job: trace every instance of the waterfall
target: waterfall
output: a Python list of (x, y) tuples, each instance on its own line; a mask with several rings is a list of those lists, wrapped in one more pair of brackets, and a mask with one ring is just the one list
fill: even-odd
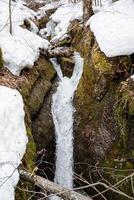
[[(51, 112), (52, 110), (53, 121), (55, 126), (56, 144), (56, 166), (55, 177), (54, 181), (58, 184), (69, 189), (73, 189), (73, 112), (74, 114), (73, 99), (74, 93), (77, 88), (77, 86), (81, 77), (83, 69), (83, 60), (78, 53), (74, 52), (74, 58), (75, 64), (73, 73), (71, 78), (65, 77), (64, 78), (60, 67), (60, 66), (56, 61), (56, 59), (51, 59), (52, 62), (59, 78), (59, 84), (56, 93), (53, 94), (52, 101), (52, 105)], [(59, 199), (61, 198), (55, 196), (50, 199)]]

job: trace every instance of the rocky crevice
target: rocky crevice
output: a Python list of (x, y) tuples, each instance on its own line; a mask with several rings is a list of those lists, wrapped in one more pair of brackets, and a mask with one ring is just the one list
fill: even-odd
[[(69, 43), (67, 39), (60, 41), (59, 46), (71, 46), (74, 50), (79, 52), (84, 59), (84, 70), (75, 95), (74, 104), (76, 111), (74, 117), (74, 142), (75, 172), (82, 174), (85, 179), (90, 182), (100, 180), (99, 172), (106, 179), (112, 183), (116, 183), (123, 176), (129, 174), (129, 172), (124, 173), (120, 170), (132, 169), (134, 166), (134, 150), (133, 146), (134, 136), (134, 91), (134, 81), (130, 78), (128, 79), (133, 70), (133, 56), (129, 57), (127, 56), (117, 57), (110, 59), (105, 56), (100, 50), (92, 34), (89, 30), (85, 29), (76, 20), (70, 24), (69, 31)], [(24, 69), (19, 77), (13, 75), (5, 68), (3, 68), (2, 54), (0, 50), (0, 85), (4, 85), (13, 88), (18, 89), (22, 95), (25, 103), (26, 118), (25, 118), (29, 142), (26, 154), (23, 160), (23, 166), (32, 171), (35, 165), (36, 153), (38, 153), (38, 159), (45, 152), (43, 160), (54, 163), (54, 153), (55, 149), (54, 128), (51, 112), (51, 98), (57, 86), (56, 73), (51, 63), (47, 58), (40, 56), (40, 57), (32, 69)], [(72, 75), (74, 64), (72, 57), (67, 58), (62, 57), (58, 60), (63, 71), (63, 74), (69, 77)], [(47, 166), (43, 165), (40, 165), (41, 171), (43, 168), (52, 180), (54, 174), (49, 171), (54, 170), (54, 165), (48, 167), (52, 170), (47, 170)], [(120, 189), (131, 195), (131, 186), (127, 183), (120, 186)], [(109, 200), (116, 199), (124, 200), (127, 198), (111, 193), (107, 194)], [(38, 23), (39, 28), (43, 28), (50, 17), (42, 19)], [(99, 170), (97, 169), (102, 169), (103, 167), (112, 169), (111, 171)], [(21, 197), (21, 194), (15, 198), (25, 199), (26, 197)], [(95, 194), (95, 190), (91, 190), (87, 192)], [(108, 175), (112, 172), (112, 176)], [(113, 169), (120, 169), (117, 171)]]

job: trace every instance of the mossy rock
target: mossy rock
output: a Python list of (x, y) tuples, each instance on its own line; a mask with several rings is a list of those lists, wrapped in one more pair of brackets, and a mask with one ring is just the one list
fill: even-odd
[[(24, 168), (28, 170), (31, 174), (35, 167), (36, 155), (36, 145), (32, 134), (31, 127), (31, 117), (27, 107), (25, 105), (25, 114), (26, 112), (25, 119), (25, 123), (27, 132), (28, 142), (25, 154), (22, 161), (22, 168)], [(15, 195), (15, 199), (18, 200), (26, 200), (31, 197), (31, 193), (25, 191), (34, 191), (34, 185), (26, 181), (22, 180), (20, 180), (16, 189)]]
[[(134, 148), (133, 146), (134, 138), (133, 134), (134, 130), (134, 102), (133, 95), (134, 87), (134, 83), (130, 78), (126, 81), (121, 83), (121, 84), (118, 90), (117, 97), (118, 97), (114, 106), (114, 112), (115, 120), (117, 124), (119, 131), (119, 133), (117, 139), (114, 143), (112, 147), (106, 155), (104, 160), (100, 163), (101, 167), (107, 169), (106, 171), (110, 173), (110, 177), (103, 169), (103, 173), (107, 180), (109, 181), (113, 184), (115, 184), (120, 181), (125, 177), (129, 176), (132, 172), (134, 167), (134, 161), (133, 157), (134, 153)], [(132, 191), (130, 178), (128, 178), (128, 179), (121, 184), (120, 184), (118, 188), (125, 193), (130, 196), (133, 196)], [(113, 200), (111, 199), (127, 200), (127, 197), (113, 193), (110, 193), (110, 196), (108, 193), (108, 199)]]
[(36, 81), (36, 84), (32, 91), (30, 95), (30, 97), (27, 101), (27, 105), (29, 108), (29, 110), (32, 118), (37, 112), (38, 112), (42, 105), (44, 100), (44, 98), (46, 95), (50, 90), (52, 85), (50, 81), (43, 80), (39, 79), (40, 80)]
[[(107, 154), (104, 160), (100, 162), (99, 167), (100, 165), (102, 170), (103, 169), (101, 173), (104, 178), (105, 179), (113, 185), (118, 185), (118, 188), (121, 191), (130, 196), (133, 196), (132, 191), (130, 178), (127, 179), (127, 178), (126, 177), (130, 176), (133, 171), (133, 168), (134, 166), (130, 159), (128, 158), (132, 156), (132, 154), (128, 151), (127, 147), (124, 147), (124, 145), (122, 142), (122, 138), (119, 136), (117, 140)], [(122, 195), (120, 195), (114, 192), (109, 191), (106, 194), (109, 200), (117, 199), (118, 200), (127, 200), (128, 198)], [(117, 184), (122, 180), (121, 184)], [(123, 179), (126, 178), (126, 180), (122, 181)]]
[(71, 38), (70, 37), (66, 37), (64, 38), (59, 41), (58, 42), (58, 46), (62, 47), (65, 46), (70, 46), (71, 42)]
[(92, 58), (93, 64), (97, 72), (97, 69), (101, 74), (108, 75), (112, 75), (114, 74), (114, 70), (112, 65), (106, 56), (98, 49), (98, 50), (93, 51), (95, 50), (93, 50), (92, 54)]
[[(20, 77), (20, 80), (18, 80), (18, 86), (19, 90), (23, 97), (25, 104), (25, 111), (26, 115), (25, 118), (27, 133), (29, 141), (27, 145), (26, 153), (25, 154), (23, 159), (22, 166), (31, 172), (33, 171), (35, 167), (36, 155), (36, 145), (33, 137), (32, 128), (31, 129), (32, 124), (31, 120), (32, 116), (36, 114), (42, 105), (44, 100), (44, 98), (48, 91), (50, 90), (51, 86), (51, 81), (55, 75), (55, 71), (53, 68), (52, 64), (44, 58), (40, 58), (32, 69), (24, 71), (22, 75), (24, 77)], [(22, 189), (16, 189), (16, 198), (17, 200), (22, 199), (20, 200), (25, 200), (29, 198), (31, 194), (22, 191), (29, 190), (34, 190), (34, 185), (31, 184), (20, 180), (18, 187)]]
[(118, 99), (115, 111), (115, 117), (118, 123), (118, 125), (120, 128), (121, 138), (122, 136), (124, 147), (128, 148), (127, 147), (127, 143), (129, 138), (130, 132), (131, 127), (132, 127), (134, 115), (134, 83), (132, 79), (131, 78), (126, 81), (127, 82), (122, 82), (119, 92)]
[[(99, 164), (97, 165), (103, 168), (114, 169), (108, 174), (102, 170), (102, 176), (113, 184), (120, 180), (122, 176), (126, 176), (129, 175), (129, 170), (133, 169), (133, 163), (126, 158), (132, 156), (132, 148), (131, 153), (128, 149), (130, 138), (128, 132), (134, 132), (134, 124), (130, 131), (130, 126), (132, 127), (133, 107), (132, 100), (127, 98), (127, 107), (130, 118), (126, 126), (127, 113), (122, 110), (125, 101), (121, 102), (118, 98), (120, 83), (123, 80), (128, 76), (131, 70), (131, 61), (129, 57), (125, 56), (113, 58), (108, 58), (101, 52), (95, 39), (90, 31), (84, 30), (82, 26), (77, 26), (75, 21), (75, 28), (70, 31), (70, 35), (72, 38), (72, 45), (76, 51), (79, 51), (84, 60), (84, 67), (82, 76), (75, 94), (74, 104), (76, 110), (74, 120), (74, 150), (75, 162), (88, 163), (84, 166), (76, 165), (76, 173), (84, 173), (84, 178), (91, 180), (88, 173), (87, 164), (92, 165), (90, 172), (91, 173), (93, 165)], [(106, 193), (107, 199), (114, 200), (126, 200), (126, 198), (111, 192)], [(118, 187), (129, 195), (132, 195), (130, 186), (127, 182)], [(94, 183), (100, 179), (97, 172), (93, 172), (92, 176)], [(120, 169), (114, 173), (115, 168)], [(119, 101), (121, 105), (118, 105)]]
[(71, 77), (73, 72), (74, 66), (75, 65), (74, 61), (72, 57), (68, 58), (65, 57), (61, 57), (59, 61), (61, 66), (61, 71), (62, 69), (63, 76)]
[(27, 128), (27, 133), (29, 141), (27, 145), (27, 149), (24, 157), (24, 162), (27, 170), (28, 169), (31, 173), (32, 171), (33, 170), (35, 166), (36, 152), (36, 145), (33, 138), (31, 130)]
[(56, 72), (52, 64), (48, 59), (44, 57), (40, 57), (36, 64), (36, 68), (40, 74), (40, 76), (41, 76), (47, 80), (51, 80), (55, 77), (56, 73)]
[(56, 73), (51, 62), (45, 58), (40, 57), (38, 61), (36, 63), (34, 68), (30, 70), (30, 71), (27, 76), (24, 76), (25, 81), (22, 85), (22, 82), (19, 87), (19, 90), (23, 97), (25, 103), (29, 110), (32, 117), (36, 114), (41, 107), (42, 106), (45, 95), (50, 91), (52, 84), (51, 85), (51, 80), (55, 77)]
[(83, 26), (81, 24), (80, 26), (77, 20), (73, 22), (72, 22), (68, 29), (69, 31), (70, 29), (69, 34), (72, 39), (71, 41), (71, 45), (73, 46), (75, 50), (80, 52), (83, 57), (88, 56), (90, 55), (92, 46), (93, 45), (94, 39), (93, 35), (89, 30), (88, 32), (84, 32)]

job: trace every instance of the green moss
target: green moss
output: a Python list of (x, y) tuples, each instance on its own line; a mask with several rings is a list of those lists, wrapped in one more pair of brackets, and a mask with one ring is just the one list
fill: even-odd
[(134, 99), (133, 98), (129, 96), (128, 101), (128, 111), (129, 115), (133, 116), (134, 114)]
[(58, 42), (58, 46), (62, 46), (61, 47), (65, 46), (69, 46), (71, 42), (71, 38), (65, 37), (67, 38), (62, 39)]
[[(130, 138), (131, 132), (131, 127), (133, 122), (131, 118), (134, 114), (134, 103), (133, 99), (131, 95), (132, 94), (129, 89), (130, 89), (126, 83), (123, 83), (123, 86), (119, 93), (119, 90), (118, 93), (118, 100), (117, 100), (114, 113), (116, 121), (118, 125), (119, 129), (119, 135), (117, 140), (112, 148), (112, 149), (103, 162), (101, 163), (103, 166), (112, 167), (113, 169), (113, 176), (112, 176), (114, 184), (122, 179), (132, 173), (131, 169), (132, 170), (134, 166), (132, 161), (127, 158), (132, 158), (134, 154), (134, 150), (129, 147), (129, 146), (133, 141), (133, 139), (131, 143), (131, 136)], [(129, 180), (128, 180), (119, 186), (119, 189), (131, 196), (132, 196), (131, 184)], [(121, 196), (118, 197), (117, 195), (113, 198), (116, 198), (125, 200), (128, 198)], [(113, 197), (113, 196), (112, 195), (111, 200)], [(115, 167), (116, 170), (114, 170)], [(112, 157), (112, 162), (111, 160)]]
[(21, 89), (20, 92), (23, 97), (24, 100), (28, 97), (29, 93), (29, 88), (28, 87), (24, 85)]
[(94, 42), (93, 34), (90, 32), (85, 33), (87, 34), (83, 34), (83, 35), (80, 46), (80, 51), (81, 51), (83, 56), (87, 55), (88, 57), (90, 55), (92, 46)]
[(35, 115), (41, 107), (43, 103), (44, 99), (44, 98), (49, 91), (50, 91), (51, 87), (51, 85), (52, 85), (50, 81), (44, 80), (44, 81), (40, 79), (40, 80), (37, 81), (35, 86), (32, 91), (30, 95), (30, 98), (27, 99), (26, 103), (30, 112), (32, 118)]
[[(22, 165), (22, 167), (26, 168), (28, 171), (32, 172), (35, 167), (36, 151), (36, 145), (33, 138), (31, 130), (31, 121), (29, 113), (26, 107), (25, 106), (26, 118), (26, 125), (28, 140), (29, 140), (27, 146), (26, 152), (23, 158)], [(20, 180), (16, 189), (15, 195), (15, 199), (18, 200), (27, 200), (29, 197), (30, 199), (31, 193), (27, 192), (24, 191), (29, 191), (34, 190), (34, 185), (28, 182), (23, 180), (24, 181)]]
[(55, 77), (56, 73), (56, 72), (52, 64), (47, 58), (43, 57), (44, 58), (40, 58), (38, 62), (38, 66), (37, 69), (38, 69), (41, 76), (45, 78), (45, 80), (49, 80), (49, 81)]
[(36, 146), (31, 132), (30, 128), (27, 128), (27, 133), (29, 141), (27, 145), (27, 148), (26, 153), (24, 157), (24, 161), (27, 169), (30, 171), (32, 171), (35, 165), (36, 151)]
[[(102, 168), (104, 167), (103, 173), (102, 174), (104, 178), (108, 180), (111, 184), (115, 184), (122, 180), (123, 178), (128, 176), (132, 173), (133, 165), (130, 161), (127, 160), (128, 155), (126, 150), (126, 148), (124, 152), (124, 147), (122, 146), (120, 146), (120, 140), (117, 140), (119, 141), (115, 143), (112, 148), (109, 152), (105, 158), (100, 164), (100, 165)], [(130, 179), (123, 181), (118, 187), (118, 189), (131, 196), (132, 196), (132, 193)], [(115, 193), (108, 192), (107, 195), (109, 200), (117, 199), (120, 200), (127, 200), (127, 198), (121, 195), (119, 195)]]
[[(77, 24), (77, 22), (73, 24), (69, 27), (69, 30), (71, 30), (70, 33), (72, 39), (71, 44), (76, 47), (75, 48), (77, 47), (75, 46), (79, 46), (82, 38), (83, 36), (83, 28)], [(76, 28), (73, 28), (74, 27)]]
[(75, 48), (76, 50), (80, 52), (83, 57), (89, 56), (91, 52), (91, 50), (93, 43), (94, 39), (93, 41), (93, 36), (91, 32), (84, 33), (82, 28), (81, 27), (77, 27), (77, 28), (75, 32), (75, 36), (72, 42), (72, 44)]
[(29, 188), (27, 184), (28, 184), (28, 183), (24, 181), (22, 185), (19, 181), (19, 186), (17, 188), (15, 192), (15, 199), (18, 200), (27, 200), (29, 196), (30, 198), (30, 194), (28, 197), (28, 193), (24, 192), (27, 190), (28, 192)]
[(117, 104), (115, 111), (115, 118), (119, 127), (120, 131), (120, 139), (122, 140), (121, 145), (123, 145), (123, 148), (126, 148), (128, 139), (128, 134), (127, 125), (127, 121), (124, 115), (124, 112), (126, 108), (127, 102), (127, 96), (123, 96), (125, 97), (121, 98)]
[(95, 69), (98, 70), (103, 74), (110, 74), (108, 75), (114, 74), (113, 67), (112, 65), (107, 58), (100, 50), (95, 50), (97, 51), (94, 51), (92, 55), (92, 59), (94, 64)]
[[(23, 99), (25, 103), (25, 119), (27, 132), (28, 140), (29, 140), (27, 146), (26, 152), (23, 159), (22, 163), (22, 167), (26, 168), (28, 171), (32, 172), (35, 167), (36, 153), (36, 144), (35, 144), (31, 129), (31, 122), (32, 114), (38, 112), (43, 102), (44, 98), (44, 97), (51, 87), (51, 81), (54, 77), (56, 73), (51, 62), (45, 58), (41, 57), (35, 64), (35, 65), (32, 69), (24, 71), (22, 75), (22, 79), (20, 79), (20, 81), (18, 85), (19, 90), (23, 97)], [(34, 190), (34, 186), (30, 183), (24, 182), (25, 181), (20, 181), (18, 187), (22, 189), (22, 191), (18, 189), (17, 188), (16, 195), (16, 200), (28, 200), (31, 194), (24, 192), (23, 189), (26, 190)]]
[(129, 125), (128, 119), (132, 116), (134, 116), (134, 105), (133, 92), (131, 91), (130, 90), (129, 86), (126, 85), (124, 89), (121, 93), (118, 100), (115, 111), (115, 117), (117, 122), (120, 129), (120, 134), (121, 134), (120, 136), (122, 139), (124, 147), (127, 147), (128, 138), (129, 134), (129, 129), (130, 123)]
[(125, 70), (131, 73), (132, 66), (131, 59), (129, 56), (122, 56), (120, 57), (119, 58), (119, 64), (121, 64)]
[(74, 63), (74, 62), (71, 58), (63, 57), (62, 57), (61, 60), (62, 63), (67, 63), (65, 62)]
[[(84, 59), (84, 66), (83, 73), (78, 86), (75, 96), (75, 106), (76, 110), (75, 117), (77, 123), (75, 128), (76, 136), (75, 140), (76, 146), (75, 151), (80, 155), (76, 155), (76, 162), (80, 161), (81, 162), (99, 163), (99, 158), (101, 161), (100, 166), (108, 168), (107, 170), (102, 170), (102, 175), (110, 182), (114, 184), (120, 180), (125, 176), (129, 175), (129, 169), (133, 169), (133, 163), (126, 158), (133, 156), (132, 152), (133, 151), (129, 152), (128, 147), (128, 136), (129, 132), (128, 128), (127, 115), (133, 115), (134, 111), (134, 104), (132, 100), (128, 95), (128, 93), (124, 93), (122, 98), (121, 96), (117, 102), (117, 97), (119, 93), (119, 88), (120, 80), (113, 75), (119, 76), (116, 74), (122, 70), (128, 72), (130, 68), (130, 62), (128, 57), (123, 57), (111, 59), (107, 58), (99, 49), (98, 45), (95, 42), (92, 33), (83, 31), (82, 27), (75, 27), (72, 32), (72, 44), (75, 50), (79, 51)], [(120, 189), (130, 195), (131, 195), (131, 188), (129, 183), (125, 182), (124, 184), (120, 185), (119, 189)], [(127, 199), (119, 195), (114, 194), (111, 192), (107, 192), (107, 199), (111, 200), (115, 199), (122, 200)], [(101, 141), (95, 141), (100, 139), (105, 140), (105, 134), (109, 133), (108, 140), (111, 140), (109, 147), (105, 142), (101, 145)], [(101, 177), (93, 174), (93, 177), (97, 182)], [(96, 98), (96, 92), (98, 95), (98, 91), (100, 91), (101, 98)], [(91, 144), (93, 143), (89, 141), (93, 139), (97, 147)], [(96, 151), (100, 148), (102, 150), (102, 154)], [(89, 174), (85, 174), (85, 178), (87, 178)]]

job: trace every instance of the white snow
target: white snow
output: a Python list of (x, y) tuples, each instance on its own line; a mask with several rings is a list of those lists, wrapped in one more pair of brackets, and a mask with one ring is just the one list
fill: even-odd
[(111, 57), (123, 55), (129, 55), (133, 53), (134, 53), (134, 1), (132, 0), (126, 0), (128, 1), (122, 0), (120, 0), (108, 6), (104, 6), (100, 11), (91, 17), (87, 23), (87, 25), (91, 24), (90, 25), (91, 30), (94, 34), (99, 45), (101, 50), (105, 53), (107, 57)]
[(54, 37), (55, 35), (55, 29), (56, 25), (53, 21), (49, 21), (46, 25), (46, 28), (41, 29), (40, 32), (39, 32), (42, 37), (45, 38), (50, 37), (48, 36)]
[(104, 7), (109, 6), (112, 4), (112, 0), (92, 0), (92, 8), (94, 13), (96, 13), (103, 9)]
[(32, 27), (32, 32), (29, 31), (19, 26), (23, 24), (24, 19), (33, 19), (36, 15), (36, 13), (18, 2), (19, 3), (12, 2), (12, 18), (13, 28), (13, 32), (12, 36), (9, 32), (9, 10), (8, 0), (2, 0), (0, 3), (0, 46), (2, 49), (3, 53), (3, 57), (5, 65), (13, 74), (18, 75), (19, 75), (22, 69), (26, 67), (31, 68), (36, 60), (37, 60), (39, 55), (39, 51), (38, 51), (40, 47), (47, 48), (49, 44), (49, 42), (48, 41), (43, 39), (35, 34), (37, 32), (37, 28), (31, 21)]
[(39, 19), (44, 16), (47, 15), (46, 12), (47, 11), (53, 9), (55, 9), (62, 5), (62, 1), (56, 1), (48, 3), (46, 5), (38, 9), (40, 10), (37, 12), (37, 18)]
[(134, 81), (134, 74), (129, 77), (133, 80), (131, 81)]
[[(78, 53), (75, 53), (74, 57), (75, 65), (72, 77), (71, 78), (65, 77), (64, 78), (61, 70), (60, 65), (57, 64), (53, 58), (52, 61), (56, 70), (60, 80), (59, 85), (55, 94), (53, 94), (52, 101), (52, 114), (55, 127), (56, 141), (56, 165), (55, 178), (55, 182), (64, 187), (71, 189), (73, 188), (73, 115), (74, 111), (73, 102), (74, 93), (76, 90), (83, 71), (83, 60)], [(53, 200), (57, 200), (61, 198), (55, 197), (55, 196), (50, 199)]]
[(58, 39), (64, 34), (67, 32), (67, 29), (70, 24), (70, 22), (74, 20), (75, 19), (81, 20), (82, 18), (83, 11), (82, 6), (82, 2), (80, 2), (75, 4), (73, 3), (65, 3), (58, 8), (55, 12), (55, 13), (51, 15), (51, 23), (49, 22), (48, 26), (47, 24), (47, 29), (44, 30), (47, 32), (47, 36), (51, 35), (53, 38), (52, 40)]
[(4, 86), (0, 86), (0, 199), (5, 200), (14, 200), (14, 190), (17, 184), (19, 179), (19, 175), (17, 169), (16, 169), (19, 165), (24, 154), (26, 149), (26, 145), (28, 140), (26, 134), (26, 130), (24, 122), (24, 118), (23, 101), (21, 96), (17, 90), (11, 89)]

